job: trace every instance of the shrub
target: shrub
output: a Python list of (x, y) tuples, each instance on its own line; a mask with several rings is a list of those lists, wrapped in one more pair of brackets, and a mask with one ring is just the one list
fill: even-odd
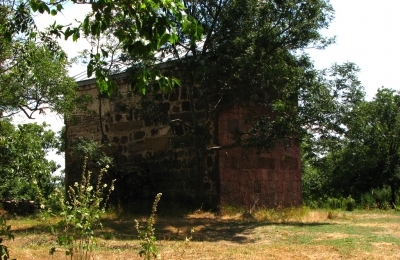
[(377, 208), (385, 210), (387, 210), (391, 208), (390, 199), (391, 201), (391, 192), (390, 187), (384, 187), (380, 189), (375, 189), (367, 193), (362, 194), (360, 199), (361, 203), (362, 208)]
[(345, 199), (345, 207), (347, 211), (353, 211), (355, 209), (356, 203), (354, 199), (349, 196), (349, 197)]
[(342, 208), (342, 200), (337, 198), (328, 198), (327, 201), (326, 206), (330, 209), (338, 209)]
[(375, 199), (372, 195), (371, 193), (365, 193), (361, 195), (360, 201), (360, 205), (362, 208), (369, 209), (377, 208), (377, 204)]

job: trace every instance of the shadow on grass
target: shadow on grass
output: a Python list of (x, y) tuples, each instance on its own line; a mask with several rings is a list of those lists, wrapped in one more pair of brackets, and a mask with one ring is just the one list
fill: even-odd
[[(159, 218), (154, 226), (156, 235), (158, 239), (173, 241), (181, 241), (190, 236), (190, 231), (192, 228), (196, 231), (193, 235), (192, 241), (216, 242), (221, 241), (225, 241), (237, 243), (251, 243), (255, 241), (252, 234), (256, 228), (275, 225), (284, 227), (291, 226), (303, 227), (312, 226), (335, 225), (331, 223), (313, 223), (291, 222), (285, 223), (263, 222), (253, 221), (231, 220), (223, 220), (215, 218)], [(134, 225), (134, 218), (121, 220), (107, 219), (103, 221), (104, 230), (100, 231), (101, 235), (109, 234), (113, 234), (120, 240), (131, 240), (137, 238), (137, 233)], [(143, 230), (145, 227), (145, 221), (138, 220), (141, 224)]]
[[(331, 225), (337, 225), (332, 223), (318, 222), (307, 223), (299, 222), (290, 222), (284, 223), (260, 221), (252, 221), (232, 219), (223, 219), (212, 217), (180, 217), (165, 216), (158, 217), (155, 226), (155, 233), (158, 240), (177, 241), (183, 241), (186, 237), (190, 237), (192, 227), (195, 231), (192, 241), (216, 242), (221, 241), (225, 241), (237, 243), (251, 243), (255, 241), (253, 237), (255, 230), (260, 227), (274, 226), (291, 227), (305, 227)], [(102, 220), (103, 229), (96, 231), (99, 237), (114, 239), (120, 241), (137, 240), (137, 234), (134, 219), (138, 220), (142, 230), (145, 228), (146, 221), (145, 217), (125, 215), (121, 217), (109, 217)], [(21, 227), (15, 226), (11, 222), (13, 234), (17, 237), (27, 235), (51, 234), (51, 227), (56, 223), (39, 221), (30, 225), (24, 225)]]

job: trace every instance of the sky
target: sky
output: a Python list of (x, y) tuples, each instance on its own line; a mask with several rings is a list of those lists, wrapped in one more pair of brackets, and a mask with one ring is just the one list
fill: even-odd
[[(397, 79), (400, 72), (400, 17), (398, 13), (400, 9), (400, 0), (331, 0), (330, 2), (335, 10), (335, 18), (328, 29), (322, 31), (323, 35), (331, 37), (336, 36), (336, 43), (323, 50), (307, 50), (313, 60), (316, 68), (321, 69), (330, 67), (334, 63), (354, 62), (362, 69), (358, 75), (365, 89), (368, 101), (372, 99), (380, 86), (400, 90), (400, 84)], [(58, 14), (56, 18), (49, 16), (38, 16), (35, 20), (39, 27), (44, 27), (57, 19), (58, 23), (65, 24), (74, 23), (75, 19), (82, 19), (83, 15), (89, 11), (90, 5), (75, 5), (66, 7), (62, 14)], [(74, 43), (70, 40), (59, 42), (70, 58), (75, 57), (79, 51), (91, 47), (85, 42)], [(54, 131), (58, 131), (63, 125), (63, 119), (59, 116), (47, 112), (47, 115), (37, 115), (37, 119), (40, 123), (44, 121), (51, 124)], [(70, 76), (74, 76), (84, 71), (84, 66), (74, 64), (69, 69)], [(64, 158), (51, 153), (49, 157), (64, 166)], [(24, 122), (22, 117), (15, 120), (17, 122)]]
[(335, 10), (335, 18), (328, 30), (324, 30), (323, 34), (327, 36), (336, 36), (336, 43), (328, 47), (324, 50), (314, 50), (308, 51), (315, 63), (316, 68), (326, 68), (335, 62), (339, 64), (349, 61), (358, 65), (361, 70), (358, 76), (364, 87), (369, 101), (373, 98), (380, 87), (385, 87), (400, 90), (400, 82), (398, 82), (398, 76), (400, 72), (400, 0), (331, 0), (331, 4)]

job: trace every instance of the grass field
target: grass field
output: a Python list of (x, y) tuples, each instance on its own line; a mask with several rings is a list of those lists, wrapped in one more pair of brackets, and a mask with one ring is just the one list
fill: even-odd
[[(184, 217), (158, 217), (156, 226), (157, 244), (161, 254), (161, 259), (194, 259), (198, 260), (215, 259), (394, 259), (400, 259), (400, 213), (393, 211), (356, 211), (352, 212), (338, 211), (313, 211), (305, 208), (284, 210), (267, 210), (259, 211), (245, 217), (240, 213), (232, 211), (227, 211), (221, 216), (215, 216), (211, 213), (201, 212), (190, 214)], [(58, 250), (54, 257), (48, 254), (50, 248), (56, 246), (55, 238), (50, 232), (50, 226), (58, 222), (56, 218), (44, 218), (38, 217), (11, 217), (9, 222), (16, 239), (3, 241), (9, 248), (11, 257), (19, 259), (65, 259), (64, 253)], [(145, 217), (109, 214), (103, 221), (104, 228), (98, 232), (98, 248), (93, 252), (92, 259), (140, 259), (138, 255), (139, 243), (133, 220), (145, 221)], [(184, 241), (189, 236), (191, 228), (195, 231), (190, 241)]]

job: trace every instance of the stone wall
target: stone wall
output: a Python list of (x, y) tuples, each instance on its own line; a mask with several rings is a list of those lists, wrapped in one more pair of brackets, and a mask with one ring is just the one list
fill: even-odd
[[(190, 133), (191, 116), (187, 90), (185, 86), (176, 89), (170, 93), (150, 95), (144, 98), (129, 93), (130, 87), (123, 78), (117, 80), (120, 96), (116, 98), (102, 100), (102, 111), (101, 120), (108, 144), (104, 146), (104, 152), (115, 159), (116, 195), (121, 202), (128, 203), (133, 200), (152, 199), (157, 192), (163, 192), (163, 201), (168, 200), (179, 201), (189, 205), (200, 198), (200, 204), (213, 206), (219, 205), (262, 206), (293, 206), (302, 204), (301, 187), (300, 148), (298, 144), (293, 143), (288, 147), (279, 144), (276, 149), (268, 153), (258, 153), (255, 149), (233, 148), (203, 155), (199, 173), (195, 177), (194, 164), (194, 137)], [(72, 185), (80, 173), (73, 157), (68, 149), (68, 144), (81, 136), (101, 142), (101, 128), (98, 114), (76, 111), (66, 123), (67, 150), (66, 155), (66, 184)], [(239, 106), (234, 106), (220, 112), (217, 119), (211, 127), (212, 136), (209, 140), (209, 146), (230, 145), (235, 130), (244, 130), (247, 126), (243, 119), (247, 110)], [(79, 93), (93, 95), (94, 101), (89, 110), (98, 111), (99, 106), (96, 87), (93, 80), (79, 82)], [(195, 110), (200, 121), (204, 119), (204, 109), (195, 96)], [(144, 106), (151, 99), (150, 106)], [(259, 113), (267, 113), (261, 109)]]
[[(193, 168), (194, 162), (193, 137), (187, 134), (190, 129), (186, 124), (190, 125), (192, 120), (186, 87), (177, 88), (170, 93), (152, 95), (144, 97), (155, 101), (150, 108), (145, 108), (140, 96), (129, 96), (129, 85), (120, 81), (119, 86), (120, 98), (102, 99), (102, 124), (108, 143), (103, 149), (106, 154), (114, 158), (116, 166), (116, 193), (121, 202), (126, 203), (136, 199), (153, 199), (155, 194), (159, 192), (163, 192), (163, 201), (170, 200), (179, 201), (183, 203), (191, 203), (199, 198), (195, 198), (200, 187), (202, 194), (201, 203), (215, 205), (218, 197), (217, 190), (218, 167), (215, 161), (216, 153), (212, 153), (205, 157), (206, 162), (202, 169), (201, 176), (194, 176)], [(99, 116), (85, 112), (75, 111), (74, 115), (66, 122), (68, 142), (72, 142), (79, 137), (84, 137), (101, 142), (101, 136)], [(67, 169), (67, 185), (73, 184), (80, 176), (79, 168), (72, 157), (71, 152), (67, 151), (66, 161)], [(79, 94), (91, 94), (94, 98), (94, 104), (89, 108), (94, 111), (98, 108), (97, 92), (93, 81), (80, 82)], [(202, 117), (202, 109), (197, 103), (196, 111), (200, 121)], [(156, 118), (157, 122), (151, 121), (150, 115)]]

